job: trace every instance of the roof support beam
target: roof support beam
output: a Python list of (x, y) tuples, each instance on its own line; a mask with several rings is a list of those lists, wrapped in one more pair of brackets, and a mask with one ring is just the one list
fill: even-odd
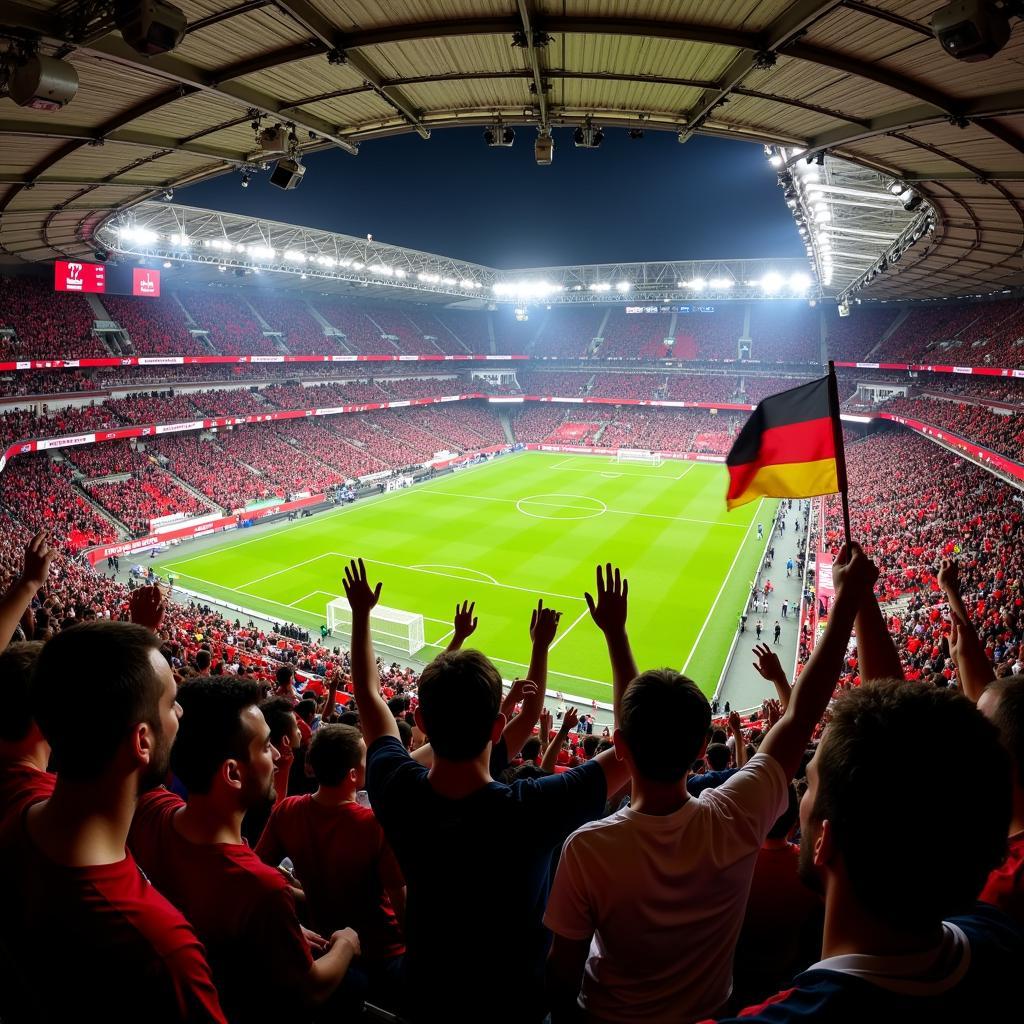
[[(821, 151), (838, 149), (875, 136), (904, 131), (949, 120), (949, 113), (933, 104), (927, 103), (895, 111), (871, 119), (860, 128), (841, 128), (825, 132), (808, 140), (805, 152), (798, 157), (791, 158), (787, 163), (791, 164)], [(1024, 90), (1015, 90), (965, 101), (961, 108), (962, 116), (1024, 155), (1024, 140), (1003, 129), (1001, 125), (987, 122), (988, 118), (1024, 112)]]
[[(75, 50), (79, 54), (98, 57), (153, 78), (163, 78), (194, 91), (202, 91), (245, 109), (253, 108), (270, 117), (278, 117), (284, 105), (280, 99), (253, 88), (222, 80), (181, 58), (165, 54), (146, 58), (125, 43), (119, 34), (112, 33)], [(0, 8), (0, 24), (29, 29), (37, 33), (44, 39), (55, 44), (74, 44), (67, 37), (59, 21), (46, 12), (27, 7), (12, 0), (6, 0)], [(335, 126), (310, 114), (290, 113), (288, 120), (352, 154), (356, 153), (358, 148), (340, 134)]]
[(543, 132), (547, 132), (549, 127), (547, 101), (545, 83), (543, 78), (536, 39), (537, 29), (533, 21), (533, 14), (530, 3), (526, 0), (517, 0), (518, 11), (525, 43), (528, 67), (531, 72), (533, 81), (533, 90), (536, 95), (540, 117), (540, 127)]
[(381, 74), (364, 55), (353, 52), (346, 52), (343, 35), (335, 25), (305, 0), (275, 0), (275, 5), (314, 36), (326, 49), (329, 54), (337, 53), (343, 57), (342, 63), (346, 63), (361, 76), (369, 87), (403, 116), (422, 138), (429, 138), (430, 133), (420, 120), (411, 103), (398, 88), (387, 87)]
[(809, 26), (829, 13), (841, 4), (842, 0), (802, 0), (789, 8), (761, 34), (758, 50), (741, 50), (731, 61), (721, 78), (713, 88), (704, 91), (696, 103), (685, 115), (687, 127), (681, 135), (683, 141), (690, 138), (714, 109), (726, 100), (731, 92), (754, 70), (773, 66), (776, 60), (776, 52), (803, 34)]

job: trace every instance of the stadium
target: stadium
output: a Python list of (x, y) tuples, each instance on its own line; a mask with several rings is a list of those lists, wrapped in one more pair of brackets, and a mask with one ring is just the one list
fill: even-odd
[[(258, 868), (288, 866), (282, 918), (237, 925), (216, 865), (174, 867), (154, 812), (134, 816), (128, 854), (197, 939), (191, 1002), (145, 968), (124, 988), (156, 999), (166, 1020), (725, 1020), (785, 989), (789, 995), (754, 1020), (848, 1019), (818, 914), (848, 884), (902, 906), (882, 953), (931, 951), (937, 934), (981, 894), (982, 917), (956, 917), (955, 933), (1018, 957), (1022, 950), (1020, 716), (1024, 716), (1024, 7), (1009, 0), (772, 0), (768, 3), (435, 0), (387, 4), (319, 0), (50, 0), (5, 3), (0, 13), (0, 518), (6, 667), (22, 710), (0, 707), (0, 864), (23, 870), (4, 835), (53, 807), (89, 807), (111, 767), (76, 772), (65, 716), (83, 700), (86, 723), (114, 744), (102, 710), (109, 666), (128, 664), (97, 630), (146, 625), (181, 696), (179, 735), (227, 696), (217, 686), (252, 687), (270, 732), (272, 809), (258, 807), (236, 730), (216, 750), (227, 768), (210, 782), (195, 751), (220, 725), (169, 746), (158, 798), (197, 808), (190, 837), (241, 833)], [(855, 857), (806, 907), (794, 861), (765, 867), (762, 855), (809, 849), (811, 786), (826, 787), (828, 767), (806, 773), (828, 726), (855, 748), (872, 699), (893, 716), (934, 714), (936, 742), (999, 775), (1008, 749), (1017, 771), (935, 841), (943, 865), (974, 857), (960, 889), (935, 866), (901, 888)], [(435, 939), (456, 943), (463, 966), (441, 962), (424, 925), (445, 910), (411, 836), (438, 831), (451, 885), (502, 885), (478, 866), (493, 854), (505, 864), (497, 825), (476, 859), (458, 799), (477, 799), (461, 770), (524, 799), (546, 776), (565, 782), (561, 832), (552, 811), (536, 853), (550, 863), (509, 884), (523, 947), (490, 960), (465, 935), (473, 913), (459, 906)], [(763, 809), (742, 812), (745, 847), (733, 833), (673, 889), (670, 868), (620, 850), (621, 861), (599, 862), (601, 822), (742, 805), (729, 780), (763, 776)], [(349, 893), (293, 852), (283, 808), (349, 784), (326, 781), (328, 755), (363, 742), (344, 779), (360, 777), (345, 802), (387, 856), (368, 867), (338, 847)], [(461, 231), (510, 238), (570, 159), (582, 216), (579, 235), (527, 262), (478, 256)], [(644, 260), (630, 246), (644, 215), (645, 161), (664, 177), (687, 170), (713, 200)], [(856, 999), (863, 1014), (962, 1021), (983, 999), (967, 982)], [(947, 779), (947, 763), (905, 724), (866, 741), (860, 785), (887, 792), (900, 747), (920, 776)], [(663, 918), (617, 910), (609, 896), (620, 868), (634, 876), (639, 907), (646, 871), (689, 901)], [(877, 813), (895, 844), (945, 804), (923, 786), (893, 782), (890, 806)], [(0, 1000), (0, 1019), (54, 1019), (70, 1005), (40, 993), (37, 964)], [(284, 949), (298, 935), (306, 981), (268, 979), (265, 1003), (250, 990), (260, 966), (237, 950)], [(400, 768), (385, 783), (379, 747), (399, 728), (411, 757), (429, 769), (416, 798), (397, 811)], [(760, 244), (753, 227), (734, 259), (718, 251), (767, 180), (778, 243)], [(433, 221), (427, 169), (447, 138), (473, 139), (474, 164), (443, 164), (454, 191), (434, 197), (447, 220)], [(107, 975), (110, 926), (77, 914), (87, 946), (71, 992)], [(498, 677), (504, 730), (453, 756)], [(359, 232), (361, 208), (401, 207), (410, 231), (397, 240)], [(378, 146), (406, 145), (385, 183), (348, 177)], [(61, 858), (27, 823), (18, 850), (36, 845), (55, 865), (111, 865), (90, 846)], [(684, 921), (698, 926), (717, 968), (704, 974), (698, 950), (664, 960)], [(709, 190), (732, 172), (701, 148), (709, 139), (745, 154), (731, 192)], [(479, 1000), (518, 964), (529, 977), (503, 1010)], [(786, 469), (823, 459), (836, 483), (791, 487)], [(737, 498), (737, 464), (753, 460), (772, 481)], [(682, 686), (710, 715), (691, 750)], [(719, 924), (694, 909), (714, 861)], [(789, 1007), (793, 994), (826, 984), (819, 1010)], [(812, 417), (795, 404), (818, 381), (824, 404)], [(622, 262), (568, 261), (564, 253), (622, 253)], [(675, 682), (662, 692), (638, 670), (664, 669)], [(984, 1000), (1001, 1013), (1002, 983), (984, 981)], [(478, 209), (470, 177), (495, 174)], [(601, 813), (580, 810), (601, 776)], [(115, 765), (146, 761), (142, 738)], [(486, 654), (488, 669), (464, 658), (463, 643)], [(60, 680), (80, 665), (84, 678), (62, 694)], [(3, 927), (0, 950), (24, 966)], [(233, 823), (204, 833), (216, 809)]]

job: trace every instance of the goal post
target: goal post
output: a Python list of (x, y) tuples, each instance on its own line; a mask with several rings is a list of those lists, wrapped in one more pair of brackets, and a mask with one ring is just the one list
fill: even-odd
[[(375, 649), (395, 652), (410, 656), (425, 646), (424, 633), (424, 620), (421, 614), (378, 605), (370, 613), (370, 627), (371, 639)], [(327, 624), (333, 636), (348, 640), (351, 636), (352, 616), (348, 601), (343, 596), (326, 604)]]
[(656, 466), (662, 465), (662, 458), (660, 454), (648, 450), (634, 449), (617, 449), (615, 461), (618, 463), (632, 463)]

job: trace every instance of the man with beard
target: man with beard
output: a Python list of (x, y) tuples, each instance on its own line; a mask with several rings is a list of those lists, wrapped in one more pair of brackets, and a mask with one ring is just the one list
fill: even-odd
[[(56, 1021), (83, 1018), (111, 1021), (136, 1020), (140, 1013), (155, 1021), (225, 1021), (201, 944), (189, 923), (148, 881), (124, 847), (139, 795), (165, 777), (181, 714), (174, 678), (155, 634), (136, 624), (98, 621), (69, 628), (48, 641), (38, 656), (32, 688), (32, 716), (50, 747), (58, 772), (51, 795), (11, 815), (0, 834), (0, 871), (9, 882), (0, 901), (0, 1015), (6, 1020)], [(56, 946), (66, 952), (55, 975), (54, 956)]]
[(187, 802), (163, 788), (141, 799), (129, 836), (130, 847), (152, 882), (184, 913), (204, 942), (227, 1015), (234, 1022), (290, 1019), (298, 1007), (308, 1011), (323, 1005), (335, 994), (360, 946), (352, 929), (335, 931), (328, 940), (302, 930), (289, 885), (278, 871), (264, 864), (243, 841), (241, 827), (247, 810), (271, 806), (275, 799), (275, 774), (280, 757), (270, 738), (270, 730), (258, 706), (260, 691), (256, 681), (221, 677), (191, 679), (181, 687), (178, 697), (185, 716), (171, 758), (171, 769), (189, 794)]
[[(1006, 914), (976, 900), (990, 871), (1004, 858), (1011, 810), (1009, 761), (996, 728), (958, 692), (897, 680), (882, 680), (848, 691), (836, 701), (828, 728), (807, 771), (808, 787), (801, 803), (800, 878), (825, 897), (825, 926), (821, 960), (795, 979), (792, 986), (729, 1021), (783, 1024), (812, 1019), (816, 1022), (919, 1021), (940, 1024), (1005, 1017), (1019, 1001), (1018, 971), (1024, 959), (1024, 937)], [(892, 751), (899, 750), (901, 765), (894, 768)]]

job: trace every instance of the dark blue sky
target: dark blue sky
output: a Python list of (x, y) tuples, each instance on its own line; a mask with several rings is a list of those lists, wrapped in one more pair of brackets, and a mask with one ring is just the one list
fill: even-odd
[(672, 133), (650, 132), (641, 140), (629, 140), (624, 130), (609, 130), (599, 151), (575, 149), (569, 129), (557, 130), (553, 166), (538, 168), (533, 159), (534, 130), (520, 127), (512, 149), (488, 149), (479, 129), (438, 130), (429, 141), (412, 134), (366, 142), (356, 158), (335, 150), (309, 155), (304, 182), (293, 192), (277, 190), (262, 173), (244, 190), (236, 173), (178, 191), (176, 201), (360, 235), (503, 268), (599, 262), (705, 258), (800, 257), (804, 249), (761, 146), (700, 136), (681, 146)]

